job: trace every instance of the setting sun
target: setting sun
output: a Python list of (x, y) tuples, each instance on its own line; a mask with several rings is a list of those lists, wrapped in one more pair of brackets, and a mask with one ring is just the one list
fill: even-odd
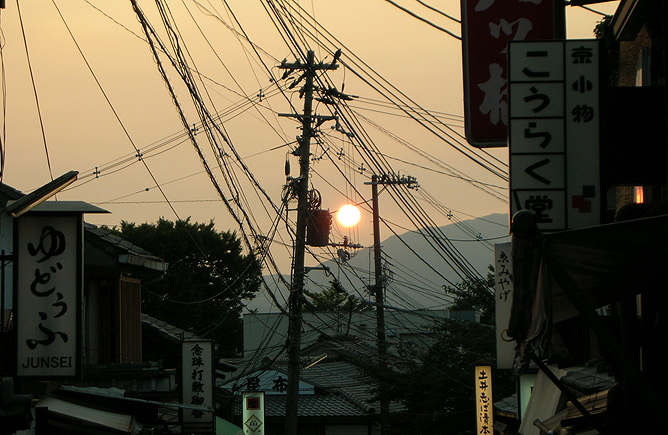
[(349, 227), (355, 225), (359, 222), (360, 218), (360, 213), (359, 209), (355, 206), (350, 204), (342, 207), (337, 213), (337, 219), (340, 224), (344, 226)]

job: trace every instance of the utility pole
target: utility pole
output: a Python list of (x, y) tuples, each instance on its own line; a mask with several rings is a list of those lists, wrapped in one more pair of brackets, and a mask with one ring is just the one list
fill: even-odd
[[(380, 222), (378, 200), (378, 185), (406, 185), (410, 188), (417, 187), (417, 180), (413, 177), (398, 177), (372, 175), (372, 179), (370, 183), (372, 187), (372, 203), (373, 225), (374, 251), (374, 273), (375, 281), (374, 290), (376, 303), (377, 329), (377, 347), (379, 360), (382, 367), (386, 366), (386, 357), (387, 347), (385, 331), (384, 310), (384, 300), (385, 282), (382, 267), (382, 260), (380, 238)], [(386, 433), (390, 426), (389, 415), (389, 403), (384, 394), (381, 394), (380, 403), (380, 411), (381, 433)], [(384, 393), (384, 383), (381, 379), (380, 392)]]
[(284, 115), (295, 117), (301, 121), (302, 135), (298, 138), (299, 148), (293, 153), (299, 157), (300, 167), (300, 174), (295, 185), (298, 200), (296, 230), (293, 260), (293, 280), (291, 286), (289, 298), (288, 359), (288, 377), (285, 428), (285, 435), (298, 435), (298, 406), (299, 394), (301, 333), (303, 288), (304, 289), (306, 233), (308, 212), (310, 155), (310, 141), (314, 134), (314, 120), (319, 125), (323, 120), (335, 118), (316, 116), (312, 115), (313, 83), (316, 71), (321, 70), (332, 70), (337, 68), (336, 63), (326, 64), (320, 63), (316, 64), (314, 52), (309, 50), (305, 64), (300, 61), (289, 64), (284, 61), (279, 67), (288, 70), (293, 71), (300, 70), (302, 74), (292, 86), (304, 79), (304, 85), (300, 92), (304, 98), (303, 115)]

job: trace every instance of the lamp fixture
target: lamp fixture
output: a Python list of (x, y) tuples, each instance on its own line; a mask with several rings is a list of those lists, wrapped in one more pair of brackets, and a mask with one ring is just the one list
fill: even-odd
[(30, 193), (17, 200), (12, 202), (6, 207), (5, 211), (13, 217), (18, 217), (30, 210), (59, 192), (72, 183), (78, 178), (78, 171), (70, 171)]

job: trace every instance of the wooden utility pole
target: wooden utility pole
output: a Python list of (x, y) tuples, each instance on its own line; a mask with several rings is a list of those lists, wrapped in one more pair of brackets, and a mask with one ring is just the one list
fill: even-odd
[(300, 167), (300, 174), (296, 184), (298, 206), (293, 261), (293, 278), (289, 298), (288, 361), (288, 377), (285, 428), (285, 435), (298, 435), (298, 404), (299, 394), (301, 331), (303, 290), (304, 286), (306, 234), (308, 212), (310, 153), (310, 141), (314, 134), (314, 121), (332, 117), (321, 117), (312, 115), (313, 83), (316, 71), (321, 70), (336, 69), (338, 65), (332, 64), (315, 63), (314, 51), (309, 51), (305, 64), (299, 61), (290, 64), (283, 62), (279, 68), (303, 72), (297, 81), (305, 80), (301, 93), (304, 98), (303, 115), (292, 115), (301, 121), (302, 133), (298, 141), (300, 147), (293, 153), (299, 157)]
[[(372, 187), (372, 203), (373, 225), (374, 251), (374, 270), (375, 284), (374, 289), (376, 305), (377, 329), (377, 349), (381, 367), (385, 367), (386, 362), (387, 344), (386, 340), (384, 314), (384, 301), (385, 281), (382, 266), (382, 260), (380, 238), (380, 221), (378, 201), (378, 185), (407, 185), (409, 188), (418, 186), (414, 177), (396, 177), (372, 175), (372, 179), (370, 183)], [(389, 415), (389, 401), (386, 397), (385, 394), (381, 394), (380, 403), (380, 411), (381, 433), (386, 433), (390, 426)], [(384, 382), (381, 381), (380, 389), (381, 393), (384, 393)]]

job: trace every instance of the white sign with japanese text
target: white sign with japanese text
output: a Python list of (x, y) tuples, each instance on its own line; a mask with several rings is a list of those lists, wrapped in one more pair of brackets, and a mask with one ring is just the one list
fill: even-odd
[(80, 367), (82, 271), (82, 215), (61, 215), (37, 216), (24, 215), (15, 220), (15, 314), (17, 357), (17, 376), (47, 378), (73, 378), (78, 376)]
[(182, 344), (182, 403), (189, 406), (182, 409), (182, 420), (185, 425), (212, 424), (215, 416), (213, 412), (214, 398), (214, 361), (213, 342), (209, 340), (184, 340)]
[(515, 356), (515, 345), (514, 340), (508, 339), (507, 333), (511, 312), (513, 297), (513, 285), (511, 243), (495, 244), (495, 261), (494, 266), (495, 288), (495, 310), (496, 332), (497, 364), (497, 369), (509, 369), (513, 367)]
[(595, 40), (574, 40), (566, 42), (566, 96), (566, 130), (567, 156), (566, 164), (568, 176), (567, 190), (568, 194), (567, 215), (569, 229), (598, 225), (601, 223), (601, 206), (600, 159), (599, 155), (600, 139), (600, 107), (599, 103), (600, 89), (599, 42)]
[(601, 203), (599, 159), (599, 75), (598, 42), (594, 40), (574, 40), (570, 41), (511, 41), (508, 46), (509, 60), (509, 95), (510, 109), (509, 132), (510, 172), (510, 216), (522, 209), (534, 211), (539, 229), (546, 231), (556, 231), (600, 224)]
[(243, 408), (242, 418), (243, 424), (243, 430), (245, 435), (264, 435), (265, 431), (264, 391), (245, 391), (242, 396)]

